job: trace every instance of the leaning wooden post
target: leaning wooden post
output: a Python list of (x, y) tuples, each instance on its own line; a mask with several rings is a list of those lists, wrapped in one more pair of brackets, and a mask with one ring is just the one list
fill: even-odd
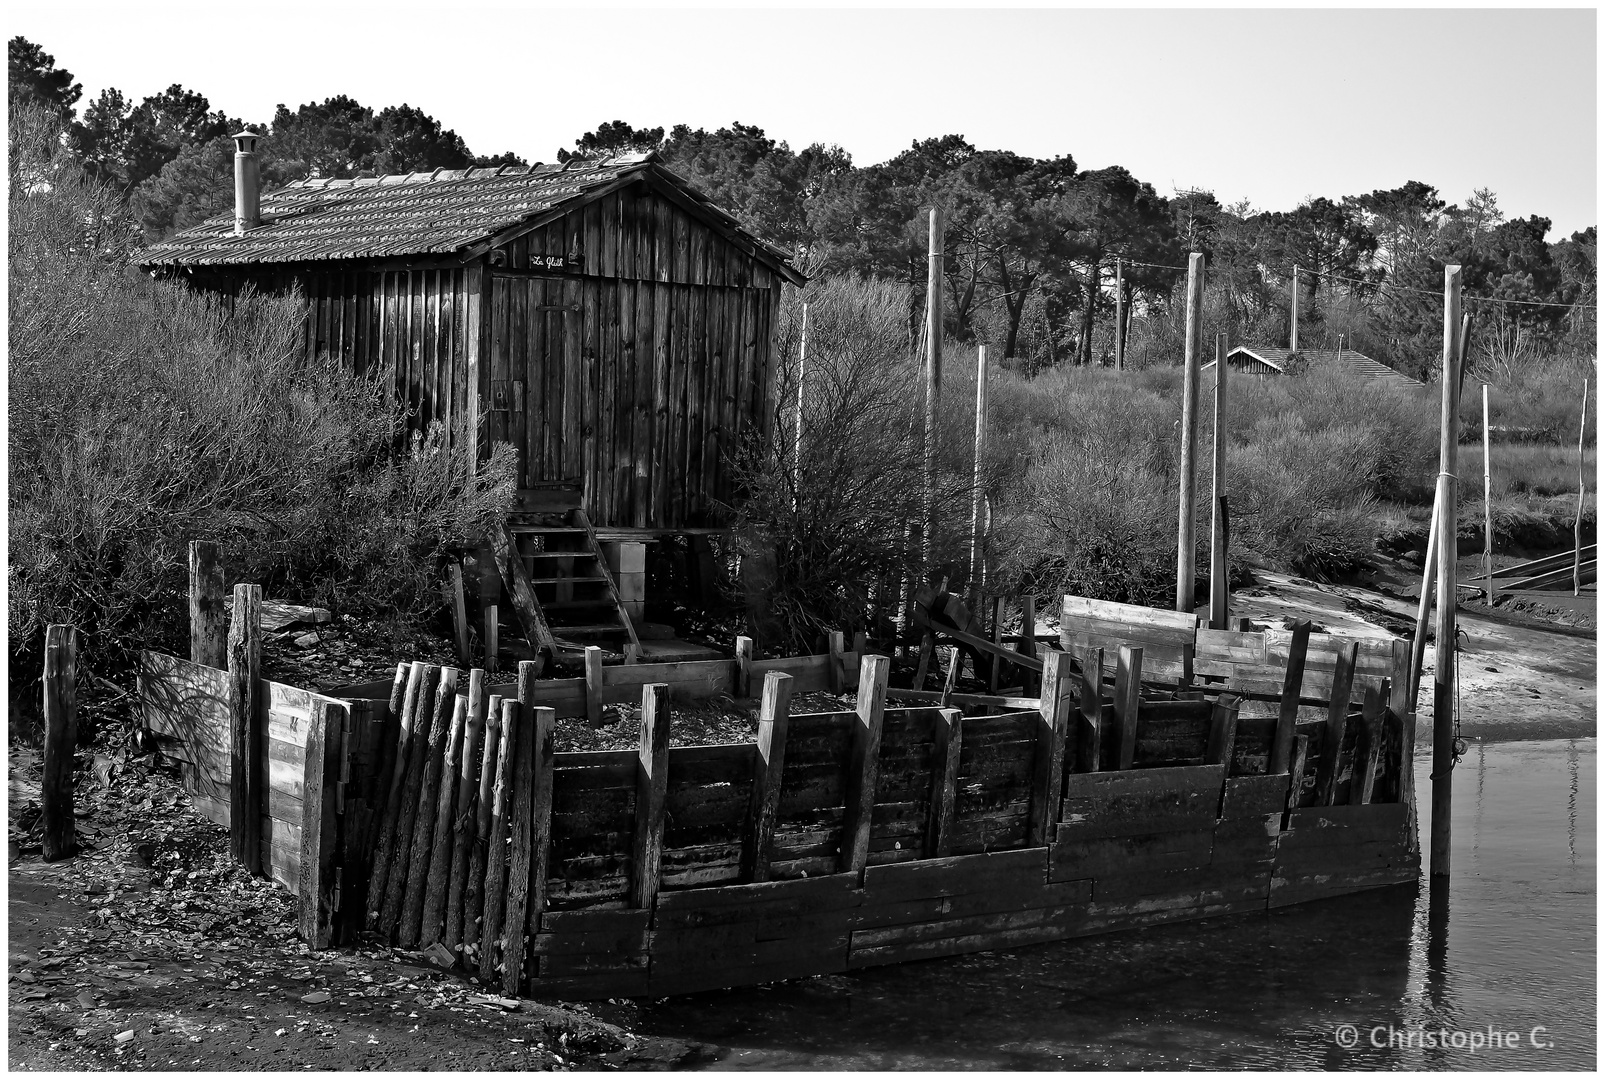
[(843, 872), (862, 870), (867, 863), (873, 809), (878, 778), (878, 762), (890, 661), (884, 656), (865, 657), (859, 683), (856, 709), (857, 721), (854, 725), (845, 784), (844, 814), (839, 869)]
[(926, 397), (925, 401), (922, 538), (922, 572), (929, 572), (933, 550), (936, 444), (939, 407), (942, 349), (942, 280), (943, 222), (941, 208), (934, 207), (930, 210), (926, 314)]
[(1115, 366), (1117, 371), (1123, 370), (1124, 348), (1124, 313), (1125, 303), (1123, 285), (1122, 259), (1117, 255), (1115, 263), (1116, 275), (1115, 352)]
[(770, 861), (769, 849), (776, 826), (784, 765), (793, 677), (782, 672), (769, 672), (764, 679), (757, 735), (749, 830), (744, 839), (740, 879), (745, 882), (768, 881)]
[(43, 857), (47, 862), (70, 857), (76, 850), (73, 779), (77, 729), (75, 688), (77, 636), (74, 628), (64, 624), (51, 624), (46, 629), (43, 689), (43, 708), (45, 728), (44, 769), (41, 787), (41, 807), (43, 834)]
[(477, 808), (474, 798), (479, 773), (481, 745), (486, 719), (485, 673), (483, 668), (473, 668), (470, 675), (465, 714), (465, 725), (459, 758), (451, 859), (442, 941), (447, 947), (457, 951), (462, 941), (463, 908), (471, 849), (478, 839), (474, 825)]
[(241, 583), (235, 587), (227, 656), (231, 737), (230, 822), (231, 857), (257, 876), (262, 874), (261, 816), (265, 808), (264, 776), (266, 769), (261, 693), (261, 586)]
[(1435, 587), (1438, 556), (1438, 541), (1442, 508), (1441, 489), (1436, 493), (1431, 519), (1414, 635), (1411, 644), (1411, 657), (1407, 690), (1411, 711), (1415, 711), (1424, 664), (1424, 656), (1433, 595)]
[(1026, 847), (1043, 846), (1053, 841), (1061, 803), (1067, 736), (1075, 700), (1069, 655), (1059, 651), (1050, 651), (1045, 655), (1032, 760), (1033, 770), (1029, 801)]
[(1584, 462), (1586, 430), (1588, 415), (1588, 381), (1585, 377), (1579, 436), (1578, 476), (1579, 480), (1579, 493), (1577, 510), (1574, 522), (1574, 550), (1573, 573), (1574, 596), (1580, 594), (1580, 572), (1582, 541), (1582, 519), (1586, 494), (1586, 478)]
[(934, 740), (931, 753), (932, 784), (925, 850), (926, 858), (945, 857), (952, 855), (953, 830), (956, 802), (957, 779), (962, 747), (962, 714), (959, 709), (941, 709), (934, 728)]
[(214, 668), (224, 668), (227, 663), (228, 616), (224, 604), (224, 577), (215, 543), (191, 540), (189, 547), (190, 596), (189, 601), (191, 645), (190, 656), (192, 662)]
[(665, 682), (643, 686), (637, 768), (634, 843), (632, 848), (630, 878), (630, 902), (634, 908), (652, 908), (659, 888), (666, 801), (669, 745), (670, 738), (669, 687)]
[(1102, 767), (1103, 752), (1101, 739), (1102, 713), (1101, 685), (1102, 681), (1103, 650), (1099, 648), (1088, 648), (1080, 655), (1081, 679), (1078, 698), (1079, 723), (1076, 736), (1075, 771), (1079, 773), (1098, 772)]
[(982, 538), (983, 464), (986, 438), (987, 392), (986, 347), (982, 344), (978, 349), (976, 376), (976, 409), (973, 459), (971, 544), (969, 575), (970, 591), (975, 603), (979, 605), (980, 595), (981, 568), (984, 557)]
[(1444, 271), (1444, 322), (1439, 491), (1441, 505), (1435, 658), (1432, 820), (1430, 875), (1446, 877), (1450, 871), (1451, 800), (1455, 742), (1454, 700), (1456, 637), (1456, 470), (1460, 353), (1461, 266), (1449, 264)]
[(517, 749), (517, 733), (520, 722), (520, 703), (514, 698), (500, 699), (501, 716), (486, 854), (483, 894), (483, 915), (479, 930), (478, 974), (482, 982), (490, 983), (497, 969), (497, 946), (501, 939), (506, 900), (506, 866), (510, 803)]
[(584, 651), (584, 672), (586, 721), (593, 727), (600, 726), (602, 713), (603, 668), (601, 648), (597, 646), (587, 646)]
[(1181, 427), (1181, 453), (1179, 469), (1179, 503), (1177, 543), (1176, 611), (1187, 612), (1194, 611), (1196, 454), (1198, 390), (1203, 308), (1204, 255), (1196, 252), (1189, 255), (1184, 362), (1184, 382)]
[(1217, 334), (1212, 476), (1212, 500), (1210, 599), (1210, 627), (1216, 630), (1228, 630), (1229, 605), (1227, 516), (1228, 512), (1225, 482), (1225, 448), (1227, 373), (1226, 334)]
[(552, 831), (552, 813), (554, 789), (556, 710), (550, 707), (532, 707), (531, 712), (533, 795), (530, 817), (530, 862), (525, 927), (531, 942), (539, 931), (542, 914), (546, 908)]
[(1290, 770), (1296, 735), (1296, 723), (1309, 639), (1312, 628), (1311, 622), (1300, 620), (1293, 625), (1287, 666), (1284, 675), (1284, 681), (1267, 769), (1267, 774), (1278, 774)]
[(1484, 565), (1486, 584), (1486, 599), (1490, 608), (1494, 606), (1493, 569), (1492, 563), (1493, 545), (1493, 531), (1491, 507), (1491, 447), (1489, 427), (1489, 388), (1487, 383), (1482, 383), (1483, 470), (1484, 490), (1484, 514), (1485, 536)]
[(1357, 661), (1358, 641), (1337, 644), (1337, 656), (1327, 718), (1322, 730), (1321, 754), (1318, 764), (1316, 787), (1316, 806), (1334, 805), (1340, 762), (1340, 755), (1347, 722), (1355, 667)]

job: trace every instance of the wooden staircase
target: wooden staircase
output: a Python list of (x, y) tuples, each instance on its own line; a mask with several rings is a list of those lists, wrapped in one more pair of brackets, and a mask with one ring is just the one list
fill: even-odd
[[(556, 485), (541, 489), (537, 498), (525, 498), (523, 507), (509, 516), (506, 533), (516, 560), (525, 575), (536, 611), (533, 621), (526, 612), (519, 612), (521, 622), (543, 625), (555, 650), (580, 650), (589, 645), (600, 645), (628, 655), (639, 651), (639, 639), (592, 527), (579, 502), (578, 486)], [(514, 588), (514, 606), (520, 606), (522, 588)], [(532, 639), (530, 644), (538, 648), (542, 643)]]

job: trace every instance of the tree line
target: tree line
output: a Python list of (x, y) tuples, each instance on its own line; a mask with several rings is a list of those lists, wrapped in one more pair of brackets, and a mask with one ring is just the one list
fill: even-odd
[[(1545, 217), (1506, 218), (1486, 188), (1457, 206), (1424, 181), (1333, 199), (1314, 197), (1289, 210), (1261, 210), (1202, 191), (1161, 192), (1120, 165), (1083, 171), (1069, 154), (1042, 159), (977, 147), (956, 133), (917, 141), (887, 162), (859, 167), (841, 147), (815, 143), (797, 151), (755, 126), (647, 128), (613, 120), (581, 135), (556, 158), (651, 150), (760, 235), (786, 248), (810, 277), (841, 273), (898, 281), (907, 287), (909, 347), (917, 348), (927, 264), (927, 211), (936, 205), (944, 214), (944, 331), (958, 341), (985, 341), (1020, 371), (1113, 361), (1117, 283), (1123, 293), (1127, 355), (1134, 366), (1175, 362), (1186, 253), (1203, 252), (1208, 270), (1205, 331), (1227, 333), (1233, 342), (1285, 345), (1297, 267), (1301, 345), (1328, 349), (1340, 341), (1417, 378), (1431, 376), (1440, 347), (1442, 268), (1461, 263), (1480, 356), (1502, 363), (1594, 347), (1596, 228), (1549, 243)], [(146, 241), (158, 239), (232, 208), (232, 135), (248, 123), (213, 109), (204, 95), (176, 84), (137, 103), (110, 87), (77, 113), (82, 87), (40, 47), (17, 36), (9, 46), (10, 92), (55, 108), (85, 169), (120, 189)], [(525, 163), (517, 154), (475, 155), (458, 134), (413, 105), (374, 108), (342, 95), (292, 108), (279, 104), (269, 124), (256, 124), (263, 183), (268, 189), (312, 175), (338, 177)]]

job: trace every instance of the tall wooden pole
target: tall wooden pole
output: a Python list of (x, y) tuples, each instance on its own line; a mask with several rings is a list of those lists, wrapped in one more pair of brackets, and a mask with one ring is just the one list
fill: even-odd
[(1118, 371), (1123, 369), (1124, 347), (1124, 302), (1122, 260), (1118, 255), (1116, 261), (1116, 314), (1115, 337), (1115, 366)]
[(1574, 521), (1574, 552), (1573, 573), (1574, 595), (1580, 595), (1580, 572), (1582, 531), (1581, 527), (1586, 493), (1586, 479), (1584, 463), (1586, 429), (1588, 413), (1588, 399), (1589, 385), (1585, 377), (1579, 436), (1578, 474), (1579, 478), (1579, 491), (1577, 511)]
[(1289, 344), (1290, 351), (1294, 352), (1298, 350), (1299, 288), (1299, 268), (1295, 265), (1293, 269), (1293, 276), (1291, 298)]
[(794, 437), (794, 459), (793, 482), (794, 487), (793, 508), (796, 509), (801, 485), (801, 457), (804, 420), (803, 416), (804, 386), (806, 371), (808, 316), (808, 303), (802, 304), (802, 324), (797, 381), (795, 426)]
[(1180, 490), (1177, 543), (1176, 611), (1191, 612), (1194, 608), (1195, 512), (1196, 477), (1195, 458), (1197, 438), (1196, 422), (1202, 325), (1204, 262), (1204, 254), (1194, 252), (1189, 257), (1184, 364), (1184, 382), (1181, 455), (1179, 473)]
[(1411, 643), (1411, 654), (1408, 692), (1411, 712), (1417, 709), (1420, 682), (1424, 661), (1425, 646), (1436, 579), (1441, 503), (1435, 498), (1430, 523), (1414, 637)]
[(1227, 343), (1225, 334), (1218, 334), (1216, 345), (1212, 486), (1213, 508), (1211, 536), (1210, 625), (1215, 630), (1228, 630), (1229, 610), (1228, 559), (1228, 510), (1225, 490), (1225, 450), (1227, 371)]
[(41, 783), (42, 854), (45, 861), (55, 861), (69, 857), (76, 852), (73, 773), (77, 733), (77, 713), (75, 696), (77, 632), (70, 624), (51, 624), (46, 629), (42, 703), (45, 728), (43, 772)]
[(1439, 537), (1435, 660), (1432, 813), (1430, 875), (1446, 878), (1450, 871), (1451, 800), (1455, 737), (1456, 576), (1456, 467), (1460, 370), (1462, 268), (1458, 265), (1447, 265), (1444, 280), (1444, 319), (1439, 491), (1441, 510)]
[(1494, 603), (1493, 574), (1492, 558), (1493, 550), (1493, 533), (1491, 507), (1491, 441), (1489, 429), (1489, 384), (1482, 383), (1483, 466), (1484, 494), (1484, 514), (1485, 536), (1484, 567), (1486, 583), (1486, 601), (1491, 608)]
[(983, 497), (982, 474), (986, 437), (987, 391), (986, 348), (983, 344), (978, 349), (976, 376), (976, 405), (972, 494), (972, 527), (969, 580), (974, 597), (978, 605), (980, 598), (981, 565), (983, 558), (982, 527), (982, 509)]
[(215, 542), (191, 541), (189, 545), (191, 657), (192, 662), (219, 669), (226, 667), (228, 618), (224, 603), (224, 576)]
[(926, 391), (924, 437), (924, 485), (922, 545), (922, 568), (928, 573), (930, 568), (934, 527), (934, 498), (937, 418), (939, 408), (942, 328), (941, 301), (943, 226), (940, 208), (932, 207), (929, 218), (928, 268), (926, 315)]

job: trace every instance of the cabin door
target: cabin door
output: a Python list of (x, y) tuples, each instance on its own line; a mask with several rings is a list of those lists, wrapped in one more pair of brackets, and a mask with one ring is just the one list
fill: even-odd
[(550, 278), (526, 278), (519, 281), (524, 293), (523, 322), (517, 333), (523, 343), (514, 360), (524, 373), (523, 417), (521, 449), (522, 486), (534, 487), (555, 482), (582, 483), (585, 475), (581, 415), (581, 328), (578, 279)]

